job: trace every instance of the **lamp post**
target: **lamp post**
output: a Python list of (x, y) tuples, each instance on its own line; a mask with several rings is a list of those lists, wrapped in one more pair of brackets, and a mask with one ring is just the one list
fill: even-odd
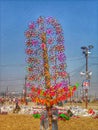
[[(93, 72), (88, 72), (88, 57), (91, 52), (91, 50), (93, 47), (93, 45), (89, 45), (88, 47), (84, 46), (80, 48), (83, 50), (83, 54), (85, 55), (86, 61), (86, 72), (84, 73), (85, 72), (81, 72), (81, 75), (85, 75), (86, 76), (86, 80), (90, 79), (90, 77), (92, 73)], [(88, 88), (86, 86), (85, 91), (85, 95), (86, 105), (86, 109), (88, 105)]]

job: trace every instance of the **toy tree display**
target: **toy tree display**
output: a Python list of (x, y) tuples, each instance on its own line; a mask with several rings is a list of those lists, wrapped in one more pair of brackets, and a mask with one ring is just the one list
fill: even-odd
[(57, 20), (51, 17), (43, 18), (45, 17), (40, 17), (36, 20), (38, 21), (31, 22), (28, 27), (28, 30), (25, 31), (26, 41), (26, 50), (27, 58), (26, 60), (28, 64), (27, 71), (28, 71), (27, 80), (27, 88), (28, 86), (31, 91), (30, 94), (29, 94), (32, 99), (32, 101), (46, 106), (51, 108), (51, 106), (65, 100), (71, 96), (72, 96), (77, 87), (77, 85), (70, 87), (68, 84), (68, 75), (66, 71), (66, 57), (64, 51), (65, 53), (64, 40), (63, 31), (60, 24), (59, 24)]

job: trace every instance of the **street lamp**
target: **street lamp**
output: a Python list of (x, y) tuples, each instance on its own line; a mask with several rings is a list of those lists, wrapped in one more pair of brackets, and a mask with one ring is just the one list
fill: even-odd
[[(81, 47), (82, 50), (84, 55), (85, 55), (86, 61), (86, 72), (82, 72), (79, 74), (84, 75), (86, 76), (86, 80), (90, 79), (90, 78), (92, 74), (92, 72), (89, 72), (88, 69), (88, 57), (91, 52), (91, 50), (93, 47), (93, 45), (89, 45), (88, 47), (84, 46)], [(86, 86), (85, 90), (85, 94), (86, 102), (86, 107), (87, 109), (88, 101), (88, 88)]]
[(86, 76), (86, 74), (89, 80), (91, 78), (92, 72), (90, 71), (86, 73), (84, 72), (80, 72), (81, 77), (82, 76)]
[(93, 47), (93, 45), (90, 45), (87, 47), (84, 46), (80, 48), (83, 50), (83, 54), (85, 55), (86, 61), (86, 79), (90, 78), (89, 77), (90, 74), (91, 76), (91, 72), (88, 72), (88, 57), (91, 52), (91, 50)]

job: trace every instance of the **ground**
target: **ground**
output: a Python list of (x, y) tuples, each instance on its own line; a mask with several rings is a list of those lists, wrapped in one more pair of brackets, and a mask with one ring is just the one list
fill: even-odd
[[(28, 115), (12, 114), (13, 113), (5, 115), (0, 115), (0, 130), (40, 130), (39, 127), (40, 129), (39, 123), (40, 125), (40, 120), (38, 119), (34, 119), (32, 115)], [(95, 119), (92, 117), (83, 117), (75, 118), (77, 117), (72, 117), (70, 120), (62, 121), (59, 120), (58, 123), (59, 130), (98, 130), (98, 118), (96, 119)], [(98, 102), (96, 103), (90, 103), (88, 106), (88, 108), (92, 108), (98, 110)], [(85, 107), (85, 104), (83, 104), (79, 106)], [(75, 105), (80, 105), (78, 104), (77, 104)], [(67, 103), (66, 105), (68, 105)]]
[[(39, 130), (39, 125), (40, 121), (39, 119), (35, 119), (31, 116), (33, 115), (20, 115), (12, 114), (10, 115), (0, 115), (0, 130)], [(98, 130), (98, 119), (95, 119), (91, 117), (81, 117), (77, 118), (71, 118), (70, 120), (64, 121), (58, 121), (59, 130)]]

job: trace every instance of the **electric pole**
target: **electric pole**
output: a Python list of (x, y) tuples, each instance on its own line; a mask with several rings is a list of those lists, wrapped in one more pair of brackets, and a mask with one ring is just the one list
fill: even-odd
[[(70, 89), (70, 96), (71, 94), (70, 99), (70, 106), (72, 103), (72, 97), (71, 99), (72, 93)], [(71, 85), (70, 82), (70, 74), (68, 74), (68, 78), (69, 86)]]
[[(90, 78), (91, 72), (88, 72), (88, 59), (89, 53), (92, 53), (90, 52), (93, 47), (94, 46), (90, 45), (87, 47), (84, 46), (80, 48), (83, 50), (83, 54), (85, 55), (86, 61), (86, 73), (85, 71), (86, 79), (85, 88), (84, 88), (85, 90), (85, 96), (86, 108), (88, 107), (88, 85), (89, 87), (88, 81)], [(84, 85), (83, 83), (83, 88), (84, 86)], [(82, 74), (83, 74), (83, 73), (82, 72)]]
[(27, 76), (25, 76), (25, 80), (24, 91), (24, 101), (27, 106), (27, 100), (26, 99), (27, 93), (27, 89), (26, 84)]

